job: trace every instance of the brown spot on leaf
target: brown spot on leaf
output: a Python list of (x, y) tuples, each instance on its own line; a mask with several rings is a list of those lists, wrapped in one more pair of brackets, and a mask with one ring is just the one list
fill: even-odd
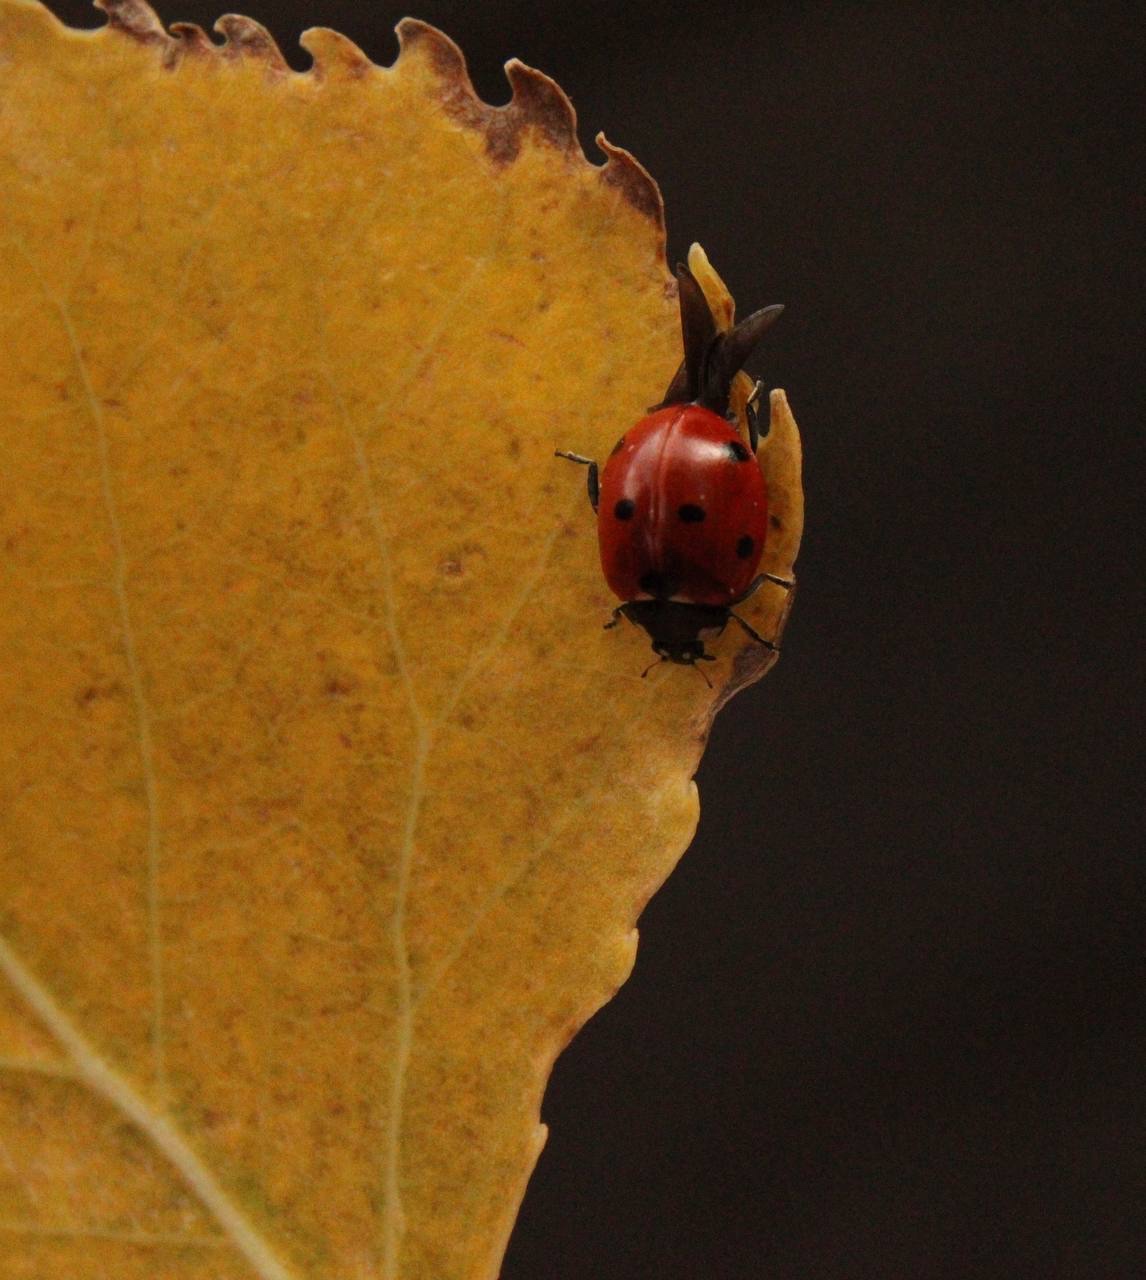
[(491, 329), (490, 334), (494, 337), (525, 350), (525, 344), (514, 334), (504, 331), (496, 329)]
[(87, 709), (98, 703), (117, 699), (123, 695), (123, 687), (119, 681), (106, 681), (104, 682), (93, 682), (83, 687), (76, 695), (76, 703), (82, 709)]
[(459, 581), (472, 566), (472, 562), (476, 559), (484, 561), (486, 557), (486, 550), (480, 542), (470, 540), (451, 550), (438, 564), (438, 573), (448, 580)]

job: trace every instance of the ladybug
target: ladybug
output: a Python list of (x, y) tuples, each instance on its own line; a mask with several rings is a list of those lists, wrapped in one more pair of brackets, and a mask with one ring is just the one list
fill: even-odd
[(764, 333), (784, 308), (776, 304), (756, 312), (727, 332), (719, 333), (701, 286), (685, 265), (677, 266), (684, 358), (663, 399), (618, 440), (602, 470), (590, 458), (556, 449), (556, 455), (588, 467), (588, 497), (597, 517), (601, 565), (609, 587), (621, 601), (605, 628), (615, 627), (623, 617), (647, 630), (659, 661), (692, 666), (716, 657), (706, 651), (702, 632), (722, 633), (731, 618), (754, 640), (772, 651), (777, 649), (733, 610), (768, 580), (790, 590), (792, 581), (758, 571), (766, 537), (768, 506), (766, 483), (755, 455), (759, 437), (755, 405), (759, 383), (747, 406), (748, 443), (741, 438), (729, 403), (732, 381)]

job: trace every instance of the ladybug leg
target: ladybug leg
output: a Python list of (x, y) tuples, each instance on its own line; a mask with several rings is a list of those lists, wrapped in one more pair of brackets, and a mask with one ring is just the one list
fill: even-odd
[(604, 624), (603, 629), (610, 629), (616, 627), (619, 623), (622, 616), (624, 616), (624, 606), (622, 605), (615, 608), (612, 612), (610, 620)]
[(729, 617), (737, 622), (751, 638), (769, 650), (776, 653), (780, 652), (779, 646), (763, 637), (741, 617), (733, 611), (729, 609)]
[(751, 450), (755, 454), (758, 448), (760, 438), (758, 408), (763, 387), (763, 382), (758, 379), (746, 402), (745, 409)]
[(598, 465), (595, 461), (583, 456), (560, 450), (555, 450), (555, 455), (588, 467), (587, 480), (588, 498), (595, 513), (598, 509), (599, 491)]
[(771, 582), (782, 587), (787, 590), (793, 589), (796, 581), (766, 573), (761, 573), (753, 581), (742, 596), (735, 602), (738, 604), (742, 603), (752, 597), (760, 588), (764, 582)]
[[(750, 446), (753, 454), (757, 452), (760, 438), (758, 405), (763, 387), (762, 381), (757, 380), (752, 391), (745, 401), (744, 412), (747, 425)], [(738, 414), (730, 408), (725, 415), (726, 420), (735, 427), (738, 423)]]

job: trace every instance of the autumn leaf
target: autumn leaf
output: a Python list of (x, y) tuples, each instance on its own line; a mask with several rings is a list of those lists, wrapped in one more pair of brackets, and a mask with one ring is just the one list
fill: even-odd
[[(28, 0), (0, 0), (0, 189), (3, 193), (0, 435), (0, 1274), (8, 1280), (493, 1277), (543, 1138), (539, 1099), (556, 1054), (631, 971), (637, 914), (691, 839), (698, 808), (692, 778), (715, 706), (766, 670), (774, 655), (729, 630), (717, 642), (712, 691), (692, 671), (648, 665), (647, 635), (601, 628), (610, 608), (581, 475), (552, 455), (556, 446), (599, 456), (661, 393), (681, 353), (657, 187), (631, 156), (602, 140), (603, 166), (581, 155), (569, 101), (545, 75), (510, 62), (511, 104), (491, 109), (473, 95), (457, 48), (423, 23), (403, 21), (398, 62), (381, 69), (334, 31), (306, 32), (313, 69), (294, 74), (257, 23), (225, 17), (219, 46), (193, 26), (164, 27), (140, 2), (107, 0), (108, 27), (72, 32)], [(775, 515), (763, 569), (790, 573), (802, 527), (798, 435), (780, 391), (762, 453)], [(761, 635), (778, 635), (789, 597), (769, 584), (744, 609)], [(691, 261), (723, 326), (731, 322), (731, 299), (696, 250)]]

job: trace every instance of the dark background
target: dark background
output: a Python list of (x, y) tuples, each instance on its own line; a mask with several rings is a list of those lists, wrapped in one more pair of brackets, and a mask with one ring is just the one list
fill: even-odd
[[(699, 775), (703, 817), (694, 847), (643, 915), (636, 973), (559, 1060), (543, 1109), (551, 1132), (508, 1252), (503, 1280), (571, 1280), (1146, 1276), (1145, 876), (1141, 785), (1141, 577), (1132, 560), (1143, 417), (1131, 400), (1144, 349), (1131, 241), (1143, 222), (1141, 5), (637, 3), (421, 1), (415, 12), (459, 41), (483, 98), (508, 99), (501, 63), (515, 55), (553, 75), (575, 100), (587, 151), (598, 127), (635, 153), (661, 183), (674, 259), (700, 239), (745, 309), (779, 300), (790, 308), (770, 337), (760, 373), (787, 389), (805, 437), (808, 528), (799, 565), (800, 595), (778, 669), (721, 714)], [(401, 5), (244, 2), (237, 7), (269, 26), (295, 67), (307, 66), (296, 36), (307, 25), (332, 25), (389, 63)], [(164, 3), (162, 17), (212, 23), (225, 6)], [(99, 23), (85, 4), (53, 0), (54, 11), (77, 26)]]

